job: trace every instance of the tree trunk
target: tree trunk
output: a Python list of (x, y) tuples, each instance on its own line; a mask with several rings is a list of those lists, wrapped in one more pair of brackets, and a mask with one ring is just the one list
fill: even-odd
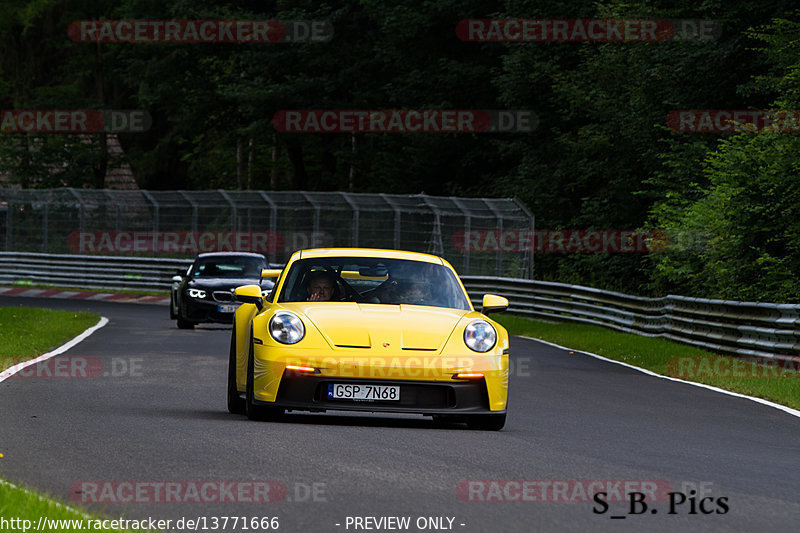
[(351, 159), (349, 168), (348, 181), (348, 191), (353, 191), (355, 187), (355, 167), (354, 163), (356, 154), (357, 143), (355, 133), (351, 133)]
[(272, 162), (270, 178), (270, 190), (277, 190), (278, 174), (277, 162), (280, 154), (280, 149), (278, 143), (277, 136), (274, 132), (272, 135), (272, 147), (271, 162)]
[(252, 190), (252, 175), (253, 153), (253, 137), (252, 135), (249, 137), (248, 148), (247, 177), (246, 182), (246, 190)]
[(242, 190), (242, 142), (240, 138), (237, 138), (236, 145), (236, 186), (237, 190)]
[(296, 190), (306, 190), (308, 186), (308, 176), (305, 167), (302, 145), (300, 141), (292, 141), (288, 143), (287, 154), (292, 165), (293, 169), (293, 183)]
[[(98, 163), (93, 166), (93, 175), (94, 173), (93, 187), (97, 189), (101, 189), (105, 188), (105, 181), (108, 168), (108, 142), (106, 130), (95, 133), (99, 145), (100, 157)], [(101, 47), (101, 43), (98, 42), (96, 46), (96, 74), (95, 78), (97, 98), (101, 108), (103, 108), (105, 103), (104, 92), (104, 82), (102, 58)]]

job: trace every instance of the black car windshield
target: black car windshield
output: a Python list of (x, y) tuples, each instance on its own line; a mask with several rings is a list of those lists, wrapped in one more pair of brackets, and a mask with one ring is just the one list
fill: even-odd
[(192, 276), (196, 278), (246, 278), (259, 279), (261, 274), (261, 270), (266, 267), (266, 261), (257, 257), (243, 256), (219, 256), (215, 257), (198, 258), (195, 263), (192, 270)]
[(278, 302), (315, 301), (354, 301), (364, 303), (421, 305), (469, 310), (469, 303), (463, 290), (454, 273), (443, 265), (420, 261), (380, 258), (324, 257), (312, 259), (302, 259), (294, 262), (290, 269)]

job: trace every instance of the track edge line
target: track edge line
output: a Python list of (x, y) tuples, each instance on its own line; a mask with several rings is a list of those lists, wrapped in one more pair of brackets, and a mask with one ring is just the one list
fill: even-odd
[(46, 360), (61, 354), (67, 351), (75, 346), (103, 327), (108, 324), (109, 320), (105, 317), (101, 316), (99, 321), (95, 325), (88, 328), (81, 333), (64, 344), (52, 350), (33, 359), (19, 363), (0, 372), (0, 383), (27, 367)]
[(564, 350), (582, 354), (590, 356), (600, 360), (624, 366), (648, 375), (675, 382), (687, 384), (731, 396), (747, 399), (763, 405), (783, 411), (792, 416), (800, 418), (800, 411), (796, 410), (784, 405), (760, 398), (746, 395), (706, 384), (684, 380), (657, 373), (647, 369), (612, 359), (590, 352), (574, 349), (544, 340), (526, 336), (518, 335), (518, 337), (538, 342)]

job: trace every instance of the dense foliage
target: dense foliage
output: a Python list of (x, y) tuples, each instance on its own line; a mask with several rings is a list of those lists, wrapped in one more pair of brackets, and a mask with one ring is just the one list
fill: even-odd
[[(800, 301), (797, 274), (800, 265), (797, 170), (800, 159), (798, 133), (680, 133), (667, 128), (667, 114), (680, 109), (800, 109), (800, 17), (788, 0), (666, 1), (447, 0), (400, 3), (387, 0), (279, 1), (231, 0), (226, 2), (167, 0), (0, 0), (0, 106), (4, 109), (146, 109), (154, 120), (149, 132), (120, 134), (124, 157), (109, 152), (104, 136), (0, 134), (0, 173), (7, 182), (26, 187), (103, 187), (107, 170), (125, 161), (134, 171), (139, 187), (155, 189), (296, 189), (518, 197), (530, 207), (539, 228), (664, 228), (672, 240), (665, 252), (649, 254), (544, 254), (537, 256), (536, 277), (650, 294), (678, 294), (755, 300)], [(285, 109), (528, 109), (538, 114), (538, 127), (530, 133), (476, 134), (283, 133), (272, 127), (273, 114)], [(67, 39), (67, 27), (77, 19), (325, 19), (334, 27), (334, 38), (325, 42), (254, 44), (81, 43)], [(714, 39), (655, 42), (463, 42), (454, 29), (462, 18), (532, 18), (709, 19), (723, 30)]]

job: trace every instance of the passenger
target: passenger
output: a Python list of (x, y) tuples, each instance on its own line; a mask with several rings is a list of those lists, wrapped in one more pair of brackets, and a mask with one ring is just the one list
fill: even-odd
[(430, 302), (430, 287), (425, 281), (407, 280), (397, 284), (393, 291), (393, 300), (397, 303), (403, 304), (424, 305)]
[(307, 286), (307, 290), (308, 296), (306, 301), (330, 301), (336, 299), (338, 291), (335, 277), (332, 273), (325, 271), (319, 271), (309, 274), (309, 280)]

